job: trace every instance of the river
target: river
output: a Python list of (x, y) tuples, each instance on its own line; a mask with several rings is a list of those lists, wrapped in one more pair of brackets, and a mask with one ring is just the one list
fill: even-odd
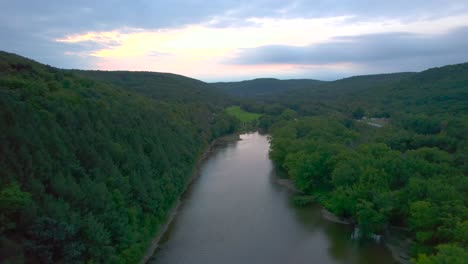
[(167, 264), (226, 264), (255, 263), (275, 264), (300, 263), (335, 264), (341, 263), (364, 264), (374, 263), (385, 264), (395, 263), (389, 251), (382, 245), (372, 244), (364, 244), (351, 240), (352, 227), (332, 222), (322, 218), (319, 205), (302, 208), (295, 207), (291, 200), (292, 194), (290, 190), (278, 184), (276, 172), (272, 163), (268, 156), (269, 143), (266, 136), (258, 133), (242, 134), (240, 141), (230, 143), (214, 152), (203, 164), (200, 169), (200, 177), (194, 181), (182, 198), (178, 213), (162, 238), (159, 247), (148, 263)]

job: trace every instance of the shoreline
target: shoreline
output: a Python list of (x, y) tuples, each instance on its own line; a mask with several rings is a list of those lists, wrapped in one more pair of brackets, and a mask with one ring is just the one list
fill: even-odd
[(159, 247), (159, 243), (177, 214), (182, 203), (182, 199), (184, 195), (191, 185), (200, 175), (200, 170), (201, 166), (206, 159), (219, 148), (229, 143), (234, 142), (240, 140), (239, 133), (234, 133), (236, 134), (232, 134), (220, 137), (212, 141), (206, 148), (203, 153), (199, 158), (194, 168), (192, 175), (189, 179), (183, 191), (180, 195), (173, 207), (169, 210), (167, 219), (164, 225), (162, 225), (160, 230), (156, 234), (154, 239), (152, 240), (145, 253), (139, 262), (139, 264), (144, 264), (148, 262), (154, 254), (158, 247)]
[[(383, 244), (390, 252), (394, 260), (402, 264), (409, 264), (411, 263), (408, 251), (409, 246), (411, 242), (405, 237), (400, 237), (394, 232), (388, 231), (384, 236)], [(339, 217), (326, 209), (326, 208), (319, 203), (315, 201), (314, 203), (319, 206), (321, 210), (321, 214), (322, 218), (328, 221), (339, 224), (347, 225), (351, 225), (354, 223), (349, 219)], [(280, 185), (294, 193), (301, 194), (299, 193), (303, 193), (297, 189), (291, 179), (285, 179), (276, 177), (276, 182)]]
[[(316, 201), (314, 201), (315, 204), (319, 206), (321, 210), (321, 217), (331, 222), (348, 225), (353, 224), (350, 220), (339, 217), (329, 211), (319, 203)], [(290, 179), (277, 178), (276, 181), (278, 184), (284, 187), (294, 193), (301, 194), (302, 192), (296, 188), (292, 180)]]
[[(167, 219), (165, 223), (157, 233), (148, 248), (139, 264), (146, 264), (154, 255), (159, 246), (162, 239), (175, 218), (181, 206), (184, 195), (190, 187), (193, 182), (201, 175), (200, 170), (201, 166), (206, 159), (218, 149), (225, 146), (230, 143), (239, 141), (240, 139), (239, 135), (243, 133), (251, 133), (245, 131), (220, 137), (214, 140), (208, 145), (203, 153), (199, 158), (194, 168), (194, 172), (188, 181), (186, 186), (174, 205), (168, 213)], [(408, 254), (408, 243), (407, 238), (402, 238), (395, 234), (386, 233), (382, 244), (389, 250), (394, 260), (399, 263), (404, 264), (410, 264), (410, 258)], [(319, 203), (315, 202), (320, 208), (321, 217), (327, 221), (339, 224), (349, 225), (353, 224), (351, 220), (339, 217), (329, 211)], [(294, 193), (300, 194), (302, 192), (297, 189), (291, 179), (276, 177), (276, 183), (281, 186)]]

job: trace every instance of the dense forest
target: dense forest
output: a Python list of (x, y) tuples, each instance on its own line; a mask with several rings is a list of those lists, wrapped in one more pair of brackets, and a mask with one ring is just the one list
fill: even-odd
[(73, 70), (72, 72), (81, 77), (101, 81), (117, 87), (139, 93), (157, 100), (161, 100), (174, 102), (178, 102), (186, 104), (203, 103), (209, 106), (215, 106), (219, 107), (228, 104), (232, 99), (228, 97), (222, 92), (208, 84), (198, 80), (179, 75), (168, 73), (146, 72), (135, 72), (117, 71), (89, 71)]
[(213, 140), (223, 135), (257, 126), (271, 135), (270, 156), (280, 170), (285, 171), (302, 193), (297, 200), (301, 203), (316, 201), (335, 214), (348, 219), (358, 226), (361, 237), (365, 239), (375, 234), (385, 235), (397, 229), (412, 239), (411, 254), (416, 264), (446, 263), (466, 263), (468, 248), (468, 63), (431, 69), (418, 73), (401, 73), (359, 76), (334, 81), (258, 79), (244, 82), (209, 84), (182, 76), (164, 73), (62, 70), (9, 53), (0, 52), (0, 263), (135, 263), (139, 261), (154, 236), (167, 219), (167, 214), (186, 187), (202, 154)]
[(336, 215), (350, 219), (357, 225), (363, 239), (374, 234), (385, 234), (394, 230), (403, 230), (413, 241), (410, 251), (415, 263), (465, 263), (468, 259), (468, 165), (468, 63), (431, 69), (420, 73), (409, 73), (355, 77), (288, 92), (282, 95), (275, 95), (244, 103), (243, 109), (264, 113), (260, 120), (260, 126), (271, 133), (271, 147), (270, 156), (280, 169), (286, 171), (303, 195), (298, 201), (303, 203), (316, 200)]
[(212, 85), (218, 89), (235, 97), (239, 97), (243, 99), (263, 99), (290, 91), (294, 91), (300, 89), (314, 87), (324, 83), (323, 81), (307, 79), (300, 79), (282, 80), (271, 78), (261, 78), (252, 80), (236, 82), (222, 82), (212, 83)]
[[(175, 75), (121, 72), (114, 73), (67, 71), (48, 66), (8, 53), (0, 52), (0, 227), (0, 263), (137, 263), (161, 225), (165, 223), (167, 214), (185, 187), (195, 168), (197, 161), (210, 142), (221, 135), (235, 131), (239, 121), (223, 112), (227, 99), (221, 94), (202, 82)], [(181, 99), (184, 94), (193, 101), (189, 103), (174, 99), (176, 95)]]

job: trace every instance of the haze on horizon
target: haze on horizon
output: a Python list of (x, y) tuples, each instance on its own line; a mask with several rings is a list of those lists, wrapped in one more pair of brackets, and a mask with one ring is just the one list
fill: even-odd
[(19, 0), (11, 1), (1, 0), (0, 5), (0, 50), (16, 53), (58, 67), (67, 68), (111, 70), (135, 70), (171, 72), (209, 81), (225, 81), (249, 79), (258, 77), (293, 78), (306, 78), (328, 80), (361, 74), (423, 70), (427, 68), (468, 61), (468, 4), (463, 0), (443, 1), (439, 0), (391, 1), (331, 1), (227, 0), (213, 1), (187, 0), (83, 1), (65, 1), (51, 0), (46, 2)]

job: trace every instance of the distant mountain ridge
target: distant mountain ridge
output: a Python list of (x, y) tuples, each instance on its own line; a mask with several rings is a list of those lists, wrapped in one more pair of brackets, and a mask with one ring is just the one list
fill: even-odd
[[(335, 81), (258, 79), (240, 82), (207, 84), (201, 81), (175, 74), (146, 72), (116, 72), (69, 70), (58, 69), (11, 53), (0, 51), (0, 226), (0, 259), (5, 262), (79, 263), (84, 262), (137, 263), (160, 226), (165, 223), (167, 213), (184, 189), (201, 154), (211, 140), (225, 134), (237, 131), (238, 121), (223, 110), (233, 102), (250, 105), (264, 114), (258, 123), (266, 124), (289, 119), (294, 126), (298, 116), (326, 115), (325, 124), (336, 115), (351, 118), (356, 111), (362, 116), (386, 117), (396, 124), (420, 134), (412, 136), (399, 135), (392, 144), (399, 146), (438, 146), (447, 151), (457, 151), (456, 162), (467, 175), (466, 148), (468, 101), (468, 63), (433, 68), (419, 73), (400, 73), (356, 76)], [(306, 126), (297, 126), (298, 135), (316, 130)], [(353, 130), (353, 121), (345, 119), (340, 126), (349, 125)]]
[[(354, 76), (333, 81), (299, 80), (258, 79), (246, 81), (227, 83), (217, 83), (211, 84), (231, 95), (242, 99), (264, 104), (280, 104), (284, 106), (306, 114), (315, 114), (327, 111), (354, 109), (359, 107), (367, 109), (371, 112), (382, 113), (411, 105), (411, 111), (426, 111), (430, 108), (435, 111), (444, 111), (448, 109), (458, 112), (467, 111), (468, 91), (468, 62), (429, 69), (419, 72), (407, 72)], [(437, 105), (439, 108), (431, 108), (431, 104)]]
[(260, 78), (236, 82), (222, 82), (210, 83), (215, 87), (226, 93), (236, 97), (256, 99), (265, 99), (275, 95), (286, 94), (292, 92), (298, 92), (300, 93), (313, 88), (321, 88), (326, 89), (339, 87), (340, 89), (345, 90), (365, 89), (371, 86), (379, 85), (401, 80), (415, 74), (414, 72), (402, 72), (400, 73), (394, 73), (353, 76), (333, 81), (326, 81), (311, 79), (291, 79), (283, 80), (272, 78)]
[(237, 82), (223, 82), (211, 83), (211, 85), (215, 87), (224, 92), (233, 96), (244, 98), (260, 98), (265, 96), (269, 96), (273, 94), (278, 94), (292, 90), (304, 88), (317, 86), (326, 82), (317, 80), (309, 79), (299, 79), (281, 80), (273, 78), (260, 78), (256, 79)]
[(207, 101), (220, 103), (225, 102), (227, 98), (225, 93), (202, 81), (177, 74), (168, 73), (133, 71), (94, 71), (72, 70), (72, 72), (80, 76), (97, 80), (125, 89), (145, 95), (158, 100), (173, 101), (185, 103), (202, 103)]

